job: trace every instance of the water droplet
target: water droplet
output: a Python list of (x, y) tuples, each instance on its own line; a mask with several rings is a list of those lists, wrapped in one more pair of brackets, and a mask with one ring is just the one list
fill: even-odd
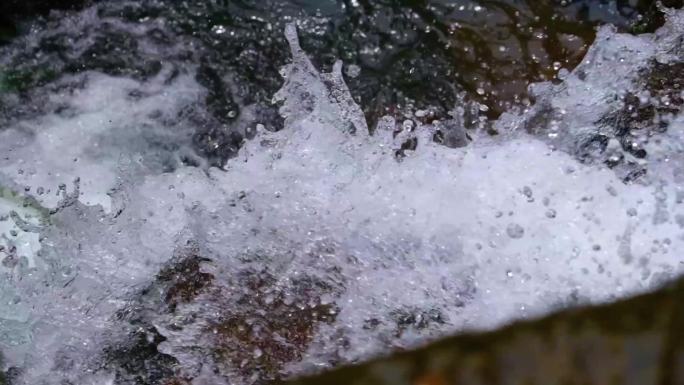
[(226, 32), (226, 28), (222, 25), (216, 25), (211, 28), (211, 32), (215, 34), (220, 35), (224, 34)]
[(512, 223), (507, 226), (506, 231), (507, 235), (511, 238), (514, 239), (519, 239), (523, 237), (524, 233), (524, 228), (518, 224)]
[(258, 358), (262, 356), (263, 354), (262, 350), (258, 348), (256, 348), (253, 352), (253, 354), (254, 358)]
[(351, 64), (346, 67), (346, 75), (351, 78), (355, 78), (359, 76), (361, 72), (361, 68), (357, 65)]

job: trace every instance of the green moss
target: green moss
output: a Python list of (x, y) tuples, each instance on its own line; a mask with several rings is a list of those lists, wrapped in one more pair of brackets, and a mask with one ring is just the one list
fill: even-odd
[(59, 75), (53, 70), (48, 68), (24, 70), (4, 70), (0, 68), (0, 92), (23, 92), (28, 90), (33, 87), (43, 85), (56, 79)]
[(50, 210), (41, 205), (35, 198), (28, 196), (10, 188), (0, 185), (0, 199), (10, 203), (15, 206), (24, 208), (29, 210), (33, 216), (39, 218), (42, 223), (48, 223), (50, 216)]

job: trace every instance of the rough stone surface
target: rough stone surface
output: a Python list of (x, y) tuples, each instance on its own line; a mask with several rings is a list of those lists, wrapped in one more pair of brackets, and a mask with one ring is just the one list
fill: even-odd
[(343, 368), (306, 379), (289, 382), (290, 385), (311, 385), (315, 384), (338, 385), (454, 385), (499, 384), (522, 385), (555, 384), (576, 385), (612, 384), (667, 385), (684, 383), (684, 334), (681, 327), (684, 317), (684, 279), (653, 293), (608, 305), (565, 311), (540, 320), (521, 322), (490, 333), (461, 335), (446, 339), (414, 351), (400, 353), (362, 365)]

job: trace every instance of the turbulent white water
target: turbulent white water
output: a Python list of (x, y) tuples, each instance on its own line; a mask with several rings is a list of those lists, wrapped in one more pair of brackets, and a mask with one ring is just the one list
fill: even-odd
[[(0, 194), (0, 259), (0, 346), (8, 365), (26, 368), (20, 383), (59, 383), (63, 377), (77, 384), (106, 383), (114, 378), (109, 371), (96, 369), (101, 347), (121, 333), (114, 317), (190, 239), (210, 261), (202, 268), (215, 276), (217, 289), (179, 307), (175, 313), (149, 317), (166, 339), (158, 349), (178, 359), (183, 372), (200, 383), (216, 370), (238, 382), (239, 370), (210, 356), (216, 345), (211, 329), (224, 315), (241, 305), (233, 297), (243, 289), (234, 277), (247, 266), (269, 270), (276, 278), (275, 287), (286, 292), (302, 277), (313, 277), (329, 286), (298, 308), (335, 304), (334, 321), (318, 325), (301, 360), (292, 361), (285, 370), (294, 374), (334, 362), (350, 362), (465, 329), (490, 328), (512, 320), (539, 315), (567, 305), (610, 300), (652, 288), (680, 274), (684, 257), (684, 118), (676, 118), (665, 133), (645, 144), (653, 155), (645, 165), (649, 174), (638, 183), (626, 184), (612, 169), (578, 162), (573, 147), (585, 136), (601, 130), (596, 123), (604, 114), (620, 107), (619, 94), (638, 89), (637, 74), (652, 60), (679, 60), (682, 14), (672, 14), (669, 24), (654, 35), (626, 36), (604, 27), (583, 64), (558, 85), (535, 85), (537, 105), (521, 116), (510, 114), (497, 122), (501, 137), (476, 136), (469, 146), (454, 150), (432, 142), (433, 127), (399, 124), (407, 130), (396, 135), (394, 122), (386, 118), (370, 136), (362, 114), (349, 95), (337, 64), (332, 74), (319, 74), (299, 47), (294, 28), (285, 31), (293, 47), (293, 64), (283, 71), (287, 83), (276, 96), (287, 127), (277, 134), (256, 128), (257, 133), (223, 169), (184, 167), (163, 174), (161, 165), (190, 151), (163, 145), (183, 142), (188, 130), (162, 125), (201, 93), (194, 79), (181, 76), (168, 85), (160, 79), (143, 82), (91, 73), (78, 76), (83, 88), (48, 95), (65, 107), (57, 112), (18, 122), (0, 131), (0, 184), (34, 199), (26, 203), (11, 193)], [(544, 107), (555, 111), (540, 136), (522, 131)], [(417, 136), (419, 145), (399, 162), (393, 155), (407, 137)], [(397, 333), (397, 313), (415, 313), (419, 319)], [(181, 330), (171, 327), (181, 320), (186, 324)]]

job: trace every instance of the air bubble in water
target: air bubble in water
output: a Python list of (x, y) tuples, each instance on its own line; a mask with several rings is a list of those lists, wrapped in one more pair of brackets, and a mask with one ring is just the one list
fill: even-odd
[(512, 223), (507, 226), (506, 231), (507, 235), (511, 238), (515, 239), (519, 239), (523, 237), (525, 232), (523, 227), (520, 225), (516, 223)]

